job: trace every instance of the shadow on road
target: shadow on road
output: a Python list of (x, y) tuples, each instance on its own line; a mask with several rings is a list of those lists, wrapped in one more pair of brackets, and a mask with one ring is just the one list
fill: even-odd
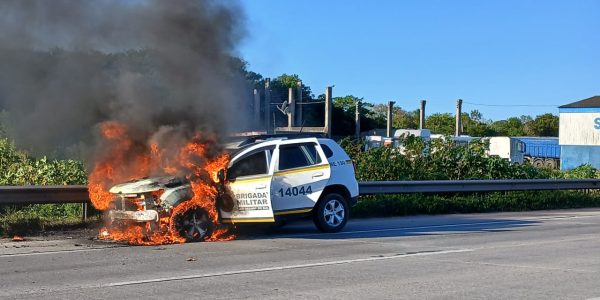
[(537, 221), (510, 219), (478, 218), (467, 216), (423, 216), (419, 217), (362, 219), (351, 220), (341, 233), (322, 233), (316, 229), (311, 221), (302, 221), (293, 223), (280, 228), (274, 228), (267, 226), (243, 226), (238, 228), (238, 239), (289, 238), (334, 239), (377, 238), (427, 235), (458, 234), (482, 232), (495, 232), (510, 231), (529, 226), (533, 226), (542, 223)]

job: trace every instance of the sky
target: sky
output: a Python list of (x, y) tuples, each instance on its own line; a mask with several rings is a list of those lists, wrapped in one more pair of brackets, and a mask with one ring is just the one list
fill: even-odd
[(245, 11), (248, 36), (239, 48), (239, 53), (249, 64), (249, 69), (271, 78), (284, 74), (297, 74), (315, 95), (322, 94), (328, 85), (334, 85), (333, 96), (354, 95), (372, 103), (385, 103), (390, 100), (406, 110), (418, 109), (421, 98), (427, 101), (426, 113), (455, 113), (457, 99), (463, 99), (463, 111), (479, 110), (485, 119), (498, 120), (520, 115), (558, 114), (558, 106), (600, 94), (600, 0), (540, 0), (536, 1), (426, 0), (422, 1), (396, 0), (332, 0), (322, 1), (314, 0), (290, 1), (245, 0), (241, 3)]

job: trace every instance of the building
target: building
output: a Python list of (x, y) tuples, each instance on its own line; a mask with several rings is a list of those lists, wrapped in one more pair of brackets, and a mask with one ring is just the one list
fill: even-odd
[(564, 105), (559, 107), (559, 143), (561, 150), (561, 169), (566, 170), (575, 168), (583, 164), (590, 164), (594, 167), (600, 169), (600, 96), (595, 96), (580, 101)]

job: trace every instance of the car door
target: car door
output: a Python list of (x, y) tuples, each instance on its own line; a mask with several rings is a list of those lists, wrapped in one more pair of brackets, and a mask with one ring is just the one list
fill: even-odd
[(227, 171), (227, 184), (230, 191), (234, 197), (234, 206), (232, 211), (228, 212), (220, 210), (222, 222), (227, 223), (254, 222), (274, 222), (274, 218), (271, 201), (271, 193), (272, 169), (270, 163), (275, 146), (271, 146), (251, 151), (233, 160)]
[(330, 177), (330, 166), (321, 148), (316, 142), (305, 142), (301, 143), (287, 142), (281, 143), (276, 150), (275, 157), (276, 164), (271, 191), (275, 215), (281, 215), (310, 212), (318, 200)]

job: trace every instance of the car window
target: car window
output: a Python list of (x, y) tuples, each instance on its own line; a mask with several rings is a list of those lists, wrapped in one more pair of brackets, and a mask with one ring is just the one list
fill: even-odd
[(316, 149), (316, 145), (313, 143), (307, 143), (303, 144), (286, 145), (280, 146), (279, 159), (279, 170), (283, 170), (302, 167), (314, 165), (320, 163), (321, 159)]
[(230, 180), (234, 180), (239, 177), (264, 174), (268, 174), (268, 169), (266, 153), (265, 151), (260, 151), (255, 153), (241, 159), (232, 165), (228, 170), (228, 177)]
[(333, 150), (332, 152), (331, 148), (324, 144), (321, 144), (322, 149), (324, 153), (327, 158), (331, 158), (333, 155)]

